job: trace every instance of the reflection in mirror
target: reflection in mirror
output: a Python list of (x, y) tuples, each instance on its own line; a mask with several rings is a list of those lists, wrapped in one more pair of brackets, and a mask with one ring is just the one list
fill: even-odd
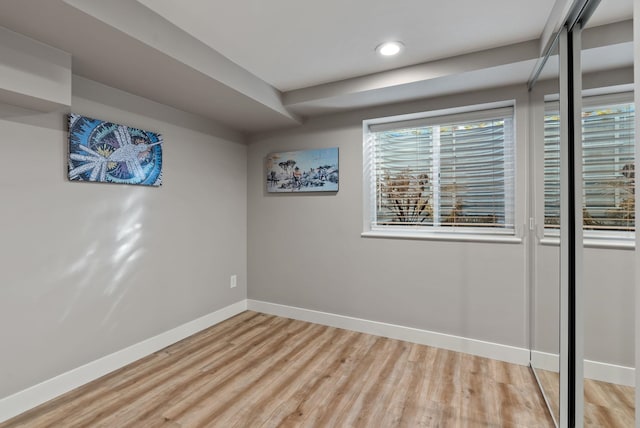
[(556, 48), (546, 63), (531, 93), (532, 144), (530, 149), (533, 173), (535, 218), (538, 219), (531, 250), (532, 256), (531, 282), (532, 286), (531, 327), (531, 365), (556, 425), (559, 421), (560, 317), (560, 252), (558, 247), (560, 219), (560, 160), (558, 151), (560, 114), (558, 107), (559, 77), (559, 61)]
[[(582, 54), (583, 88), (582, 135), (583, 157), (584, 238), (587, 244), (584, 253), (584, 280), (583, 289), (584, 311), (584, 427), (635, 427), (634, 354), (634, 300), (634, 253), (631, 246), (634, 240), (635, 221), (634, 122), (632, 17), (633, 2), (629, 0), (603, 0), (585, 29), (585, 34), (592, 34), (591, 39), (584, 38)], [(597, 40), (616, 41), (600, 47)], [(588, 245), (593, 240), (600, 240), (604, 245)]]

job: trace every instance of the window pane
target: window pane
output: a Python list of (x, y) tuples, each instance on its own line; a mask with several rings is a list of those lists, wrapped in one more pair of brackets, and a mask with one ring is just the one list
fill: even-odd
[(378, 225), (433, 225), (433, 193), (431, 185), (431, 178), (433, 174), (433, 155), (432, 132), (431, 128), (413, 128), (381, 132), (375, 135), (376, 212)]
[(496, 118), (443, 124), (430, 124), (411, 128), (383, 130), (370, 133), (369, 144), (375, 190), (375, 217), (372, 221), (372, 226), (448, 227), (498, 228), (513, 230), (514, 169), (513, 156), (513, 117)]
[(448, 226), (476, 225), (490, 227), (503, 227), (505, 223), (505, 168), (504, 119), (488, 122), (478, 122), (441, 127), (440, 170), (440, 182), (441, 196), (440, 203), (441, 225)]

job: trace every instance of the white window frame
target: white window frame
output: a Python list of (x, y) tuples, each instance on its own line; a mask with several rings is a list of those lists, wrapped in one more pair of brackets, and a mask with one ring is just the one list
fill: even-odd
[(373, 220), (376, 216), (376, 186), (372, 158), (373, 154), (370, 131), (371, 127), (399, 127), (401, 122), (442, 123), (447, 121), (447, 116), (458, 115), (464, 116), (464, 120), (474, 121), (474, 116), (482, 116), (486, 110), (505, 108), (512, 108), (514, 112), (512, 133), (513, 146), (505, 149), (513, 151), (514, 176), (513, 182), (505, 184), (505, 192), (512, 192), (513, 216), (517, 217), (517, 197), (516, 186), (518, 162), (516, 158), (517, 145), (516, 138), (516, 109), (514, 100), (510, 100), (436, 110), (425, 112), (363, 120), (363, 231), (361, 236), (365, 237), (382, 238), (419, 239), (476, 242), (489, 242), (522, 243), (520, 227), (514, 217), (513, 229), (461, 227), (420, 227), (404, 226), (400, 227), (384, 226), (372, 226)]

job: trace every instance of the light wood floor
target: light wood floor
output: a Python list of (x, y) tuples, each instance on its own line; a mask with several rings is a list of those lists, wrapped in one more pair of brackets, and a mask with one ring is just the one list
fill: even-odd
[(307, 427), (552, 427), (552, 422), (529, 368), (420, 345), (247, 311), (2, 424), (2, 428), (23, 426), (37, 427)]
[[(584, 379), (585, 409), (584, 426), (596, 428), (626, 428), (635, 426), (635, 391), (633, 387), (619, 385), (588, 379)], [(557, 419), (559, 412), (559, 374), (551, 371), (536, 369), (539, 380), (546, 393), (553, 412)]]

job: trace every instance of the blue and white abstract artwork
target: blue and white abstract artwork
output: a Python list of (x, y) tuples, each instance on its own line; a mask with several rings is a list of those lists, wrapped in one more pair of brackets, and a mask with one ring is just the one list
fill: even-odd
[(95, 119), (72, 113), (69, 117), (69, 180), (157, 186), (162, 185), (162, 136), (159, 134)]
[(339, 188), (339, 155), (338, 148), (329, 148), (327, 149), (319, 149), (276, 153), (268, 154), (266, 159), (267, 187), (267, 192), (337, 192)]

